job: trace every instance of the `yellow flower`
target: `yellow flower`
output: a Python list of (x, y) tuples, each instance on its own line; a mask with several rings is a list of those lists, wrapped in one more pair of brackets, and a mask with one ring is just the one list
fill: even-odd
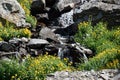
[(17, 77), (17, 74), (15, 74), (15, 77)]
[(20, 80), (20, 78), (17, 78), (17, 80)]
[(13, 79), (16, 77), (14, 76), (10, 77)]

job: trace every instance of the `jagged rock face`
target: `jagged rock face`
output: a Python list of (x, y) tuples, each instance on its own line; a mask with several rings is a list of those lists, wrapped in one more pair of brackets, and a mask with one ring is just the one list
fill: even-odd
[(104, 69), (106, 70), (94, 71), (95, 70), (87, 71), (76, 71), (72, 72), (64, 71), (58, 71), (54, 73), (49, 74), (47, 75), (47, 79), (45, 80), (119, 80), (120, 78), (120, 70), (115, 69), (117, 70), (109, 69)]
[(0, 17), (9, 21), (15, 24), (17, 25), (15, 26), (23, 26), (21, 27), (26, 26), (31, 26), (29, 24), (25, 22), (25, 13), (21, 6), (20, 5), (17, 1), (18, 0), (1, 0), (0, 3)]
[[(120, 17), (119, 19), (120, 15), (120, 5), (116, 4), (110, 4), (109, 2), (107, 3), (95, 1), (89, 1), (91, 2), (87, 2), (81, 5), (80, 4), (78, 8), (75, 8), (74, 13), (74, 21), (76, 22), (80, 22), (85, 21), (92, 20), (93, 23), (96, 23), (100, 21), (103, 21), (108, 23), (108, 26), (113, 26), (120, 25)], [(119, 4), (119, 1), (118, 2)]]

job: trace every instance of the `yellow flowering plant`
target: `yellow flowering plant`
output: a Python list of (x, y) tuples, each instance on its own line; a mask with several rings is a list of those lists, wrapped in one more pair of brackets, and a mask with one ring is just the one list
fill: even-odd
[(35, 27), (36, 23), (37, 22), (35, 17), (31, 16), (30, 12), (30, 8), (32, 1), (33, 0), (17, 0), (20, 4), (24, 10), (26, 14), (26, 21), (30, 23), (31, 23), (32, 27)]
[(95, 69), (93, 70), (107, 69), (105, 68), (110, 69), (120, 69), (120, 49), (111, 48), (113, 49), (108, 49), (100, 53), (94, 57), (92, 58), (86, 63), (80, 65), (79, 68), (81, 71), (83, 69), (88, 70)]
[(120, 68), (118, 65), (120, 64), (120, 57), (119, 59), (120, 55), (120, 52), (116, 52), (119, 51), (120, 47), (120, 31), (119, 27), (117, 28), (113, 28), (111, 29), (107, 28), (107, 24), (102, 22), (98, 23), (94, 26), (91, 25), (91, 22), (82, 22), (78, 25), (79, 29), (78, 32), (75, 36), (75, 40), (81, 44), (82, 45), (91, 49), (95, 55), (96, 56), (92, 58), (86, 63), (85, 63), (78, 65), (78, 66), (80, 70), (82, 69), (89, 70), (93, 69), (97, 70), (107, 68)]
[(45, 56), (40, 56), (36, 58), (30, 57), (30, 56), (27, 58), (26, 58), (25, 62), (18, 64), (19, 63), (15, 60), (11, 60), (10, 62), (8, 61), (0, 61), (0, 79), (3, 80), (45, 80), (47, 74), (54, 73), (52, 72), (64, 70), (70, 71), (72, 70), (71, 67), (68, 66), (62, 61), (57, 57), (52, 56), (48, 55), (43, 55)]

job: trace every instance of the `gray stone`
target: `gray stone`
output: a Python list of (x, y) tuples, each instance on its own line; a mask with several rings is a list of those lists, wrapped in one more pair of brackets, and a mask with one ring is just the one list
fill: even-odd
[(44, 27), (43, 27), (40, 32), (39, 34), (41, 38), (46, 39), (50, 39), (58, 42), (58, 39), (56, 35), (50, 28)]
[[(94, 71), (77, 71), (71, 72), (67, 71), (69, 72), (63, 71), (58, 71), (54, 73), (52, 73), (52, 76), (50, 76), (48, 75), (46, 79), (47, 80), (115, 80), (119, 78), (119, 74), (115, 76), (116, 72), (117, 74), (119, 70), (115, 69), (117, 70), (111, 69), (106, 69), (108, 70)], [(111, 73), (115, 75), (113, 75), (111, 77)], [(104, 72), (104, 74), (102, 73), (100, 72)], [(103, 77), (100, 76), (101, 74), (102, 76)]]
[(34, 49), (43, 47), (45, 45), (49, 44), (49, 42), (45, 40), (41, 39), (30, 39), (30, 40), (27, 45), (28, 47)]
[(94, 24), (98, 23), (99, 21), (108, 22), (108, 27), (109, 25), (112, 26), (120, 25), (120, 17), (119, 19), (120, 15), (120, 5), (115, 4), (111, 4), (107, 3), (94, 1), (89, 1), (91, 2), (87, 2), (81, 5), (80, 4), (78, 8), (75, 8), (74, 13), (74, 21), (80, 23), (78, 22), (87, 21), (91, 20), (93, 23)]
[(25, 26), (29, 27), (31, 25), (28, 23), (26, 23), (25, 18), (25, 13), (23, 9), (17, 1), (18, 0), (1, 0), (0, 3), (0, 17), (9, 21), (15, 24), (17, 25), (15, 26), (25, 27)]
[(26, 43), (30, 40), (27, 38), (23, 37), (22, 36), (21, 41)]
[(95, 1), (99, 2), (97, 1), (101, 2), (113, 4), (118, 4), (119, 5), (120, 4), (120, 0), (88, 0), (91, 1)]
[(7, 57), (4, 56), (0, 58), (0, 60), (10, 61), (12, 60)]

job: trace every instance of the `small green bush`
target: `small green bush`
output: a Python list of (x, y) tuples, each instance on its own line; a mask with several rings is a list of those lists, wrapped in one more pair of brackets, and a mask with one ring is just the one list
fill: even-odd
[(0, 79), (3, 80), (45, 80), (46, 75), (50, 73), (52, 73), (56, 71), (67, 70), (71, 70), (71, 68), (65, 65), (59, 58), (48, 55), (43, 55), (45, 56), (41, 56), (36, 58), (30, 58), (32, 57), (27, 58), (25, 62), (20, 64), (18, 64), (18, 62), (14, 60), (10, 61), (11, 62), (4, 61), (0, 61)]
[(30, 32), (27, 28), (23, 29), (18, 29), (20, 30), (15, 29), (11, 26), (7, 27), (0, 27), (0, 38), (3, 40), (7, 41), (12, 38), (17, 37), (15, 38), (26, 37), (30, 37), (31, 35), (31, 30)]
[(89, 48), (95, 53), (97, 54), (97, 53), (101, 52), (106, 49), (111, 48), (116, 48), (118, 47), (120, 43), (119, 44), (120, 40), (120, 30), (111, 30), (111, 31), (107, 29), (106, 24), (101, 22), (96, 25), (97, 26), (92, 26), (90, 22), (85, 22), (81, 23), (77, 26), (79, 26), (79, 30), (77, 34), (75, 36), (75, 40), (84, 46), (88, 47)]
[(96, 26), (92, 26), (90, 22), (83, 22), (78, 25), (79, 26), (79, 30), (77, 34), (75, 36), (75, 40), (84, 46), (85, 46), (91, 49), (94, 53), (95, 55), (96, 53), (95, 57), (91, 58), (87, 63), (85, 63), (78, 65), (79, 69), (82, 70), (89, 70), (93, 69), (98, 70), (104, 68), (120, 68), (119, 65), (120, 67), (120, 50), (119, 52), (120, 48), (120, 30), (118, 26), (118, 29), (110, 29), (112, 30), (107, 29), (106, 24), (102, 22), (98, 23)]
[(88, 70), (95, 69), (93, 70), (107, 69), (120, 69), (120, 50), (116, 49), (112, 48), (114, 49), (107, 49), (104, 51), (100, 53), (94, 57), (92, 58), (86, 63), (79, 65), (79, 69), (82, 70)]
[(36, 23), (37, 22), (35, 17), (31, 16), (30, 12), (30, 8), (32, 1), (33, 0), (17, 0), (20, 4), (24, 10), (26, 14), (26, 21), (29, 23), (31, 23), (32, 27), (35, 27)]

